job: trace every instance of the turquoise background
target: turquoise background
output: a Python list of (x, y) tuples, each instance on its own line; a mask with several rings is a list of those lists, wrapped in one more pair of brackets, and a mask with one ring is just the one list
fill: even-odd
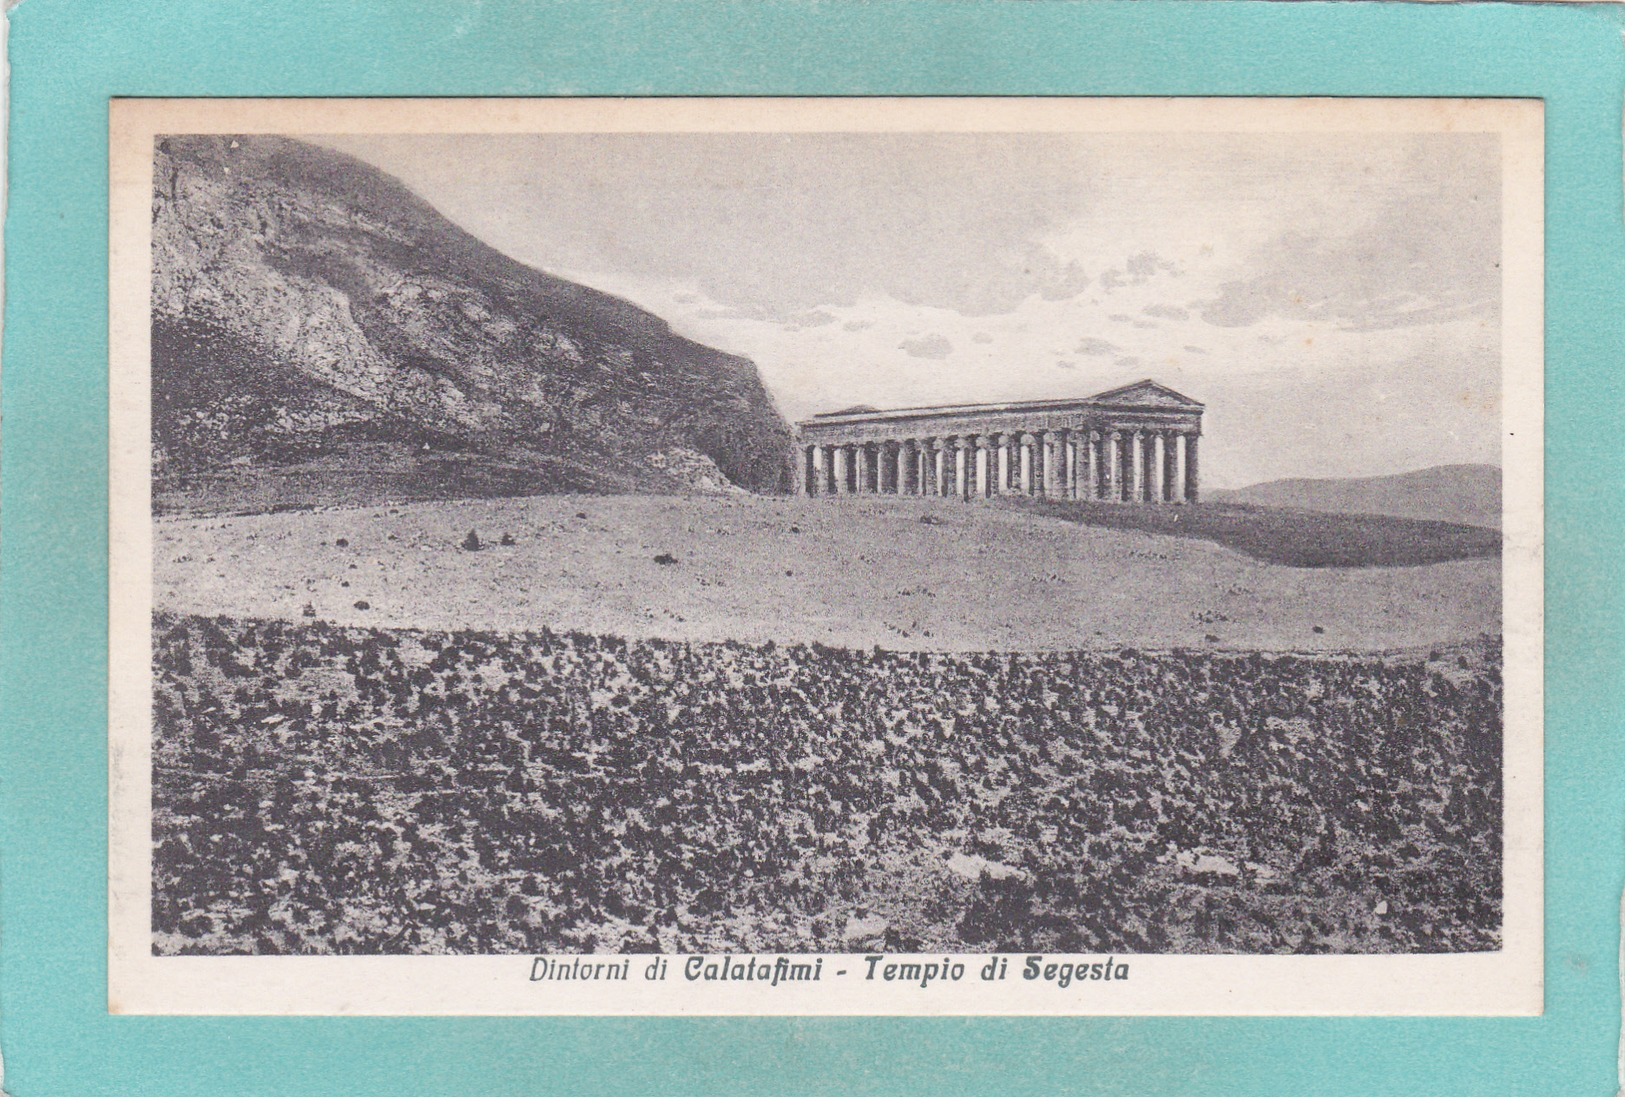
[[(1619, 1020), (1618, 919), (1625, 855), (1620, 714), (1620, 449), (1622, 290), (1621, 99), (1625, 76), (1621, 13), (1599, 6), (1105, 2), (693, 3), (394, 2), (269, 4), (194, 0), (25, 0), (11, 15), (12, 100), (0, 487), (0, 827), (0, 1044), (10, 1093), (953, 1092), (1552, 1092), (1613, 1093)], [(106, 127), (109, 96), (962, 94), (1530, 96), (1547, 100), (1547, 567), (1547, 1009), (1540, 1019), (635, 1020), (111, 1018), (105, 1013), (106, 559)]]

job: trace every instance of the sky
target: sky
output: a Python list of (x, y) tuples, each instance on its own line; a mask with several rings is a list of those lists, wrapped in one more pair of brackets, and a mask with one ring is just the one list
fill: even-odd
[(1343, 133), (1323, 135), (1188, 133), (926, 133), (406, 135), (316, 138), (393, 174), (462, 227), (521, 262), (626, 298), (668, 320), (679, 333), (754, 360), (781, 413), (791, 420), (860, 403), (881, 407), (1085, 396), (1148, 376), (1204, 403), (1203, 484), (1228, 488), (1276, 478), (1376, 475), (1447, 463), (1500, 461), (1500, 151), (1493, 133)]

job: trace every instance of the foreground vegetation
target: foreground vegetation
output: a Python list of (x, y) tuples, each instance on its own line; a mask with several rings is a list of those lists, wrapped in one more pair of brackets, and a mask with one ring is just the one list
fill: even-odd
[(404, 631), (159, 615), (156, 626), (153, 928), (159, 953), (366, 953), (916, 949), (936, 951), (1359, 952), (1495, 950), (1500, 944), (1501, 690), (1498, 640), (1413, 655), (1286, 655), (1187, 651), (978, 655), (640, 641), (582, 634)]

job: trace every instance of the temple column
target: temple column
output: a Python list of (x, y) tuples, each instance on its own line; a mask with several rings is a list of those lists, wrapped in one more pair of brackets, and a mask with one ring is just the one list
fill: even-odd
[(1172, 437), (1173, 449), (1173, 472), (1171, 480), (1171, 499), (1177, 502), (1187, 501), (1187, 450), (1188, 436), (1181, 431)]
[(1092, 430), (1087, 433), (1087, 466), (1086, 473), (1088, 485), (1087, 499), (1098, 500), (1102, 496), (1101, 475), (1101, 444), (1099, 431)]
[(1156, 468), (1155, 453), (1156, 431), (1145, 431), (1142, 438), (1142, 447), (1144, 468), (1143, 477), (1143, 502), (1153, 504), (1156, 500)]
[(1053, 498), (1057, 495), (1059, 476), (1056, 468), (1057, 436), (1053, 430), (1048, 430), (1042, 434), (1042, 496)]
[(1011, 485), (1011, 433), (1000, 433), (998, 436), (997, 491), (1001, 495), (1009, 493)]
[(1077, 478), (1078, 470), (1076, 433), (1070, 430), (1064, 430), (1062, 434), (1061, 452), (1062, 460), (1062, 497), (1073, 500), (1077, 495)]
[(947, 451), (945, 439), (937, 438), (933, 443), (934, 476), (933, 495), (940, 497), (946, 495), (947, 469)]
[(1141, 431), (1135, 430), (1129, 438), (1130, 446), (1130, 500), (1135, 503), (1142, 503), (1145, 498), (1145, 466), (1144, 445), (1145, 437)]
[(1115, 502), (1121, 501), (1123, 496), (1122, 443), (1122, 435), (1119, 431), (1113, 430), (1107, 434), (1106, 443), (1106, 496), (1108, 500)]
[(974, 493), (977, 498), (984, 499), (991, 496), (990, 473), (989, 436), (977, 436), (975, 440), (975, 474)]
[(1164, 434), (1160, 431), (1150, 434), (1147, 440), (1147, 459), (1149, 468), (1148, 489), (1148, 497), (1150, 501), (1161, 504), (1165, 499), (1165, 470), (1166, 458)]
[(954, 497), (963, 500), (968, 496), (968, 444), (965, 437), (961, 436), (954, 440)]
[(1178, 467), (1178, 444), (1179, 434), (1175, 432), (1165, 433), (1164, 460), (1164, 484), (1165, 492), (1163, 498), (1164, 502), (1174, 502), (1182, 499), (1181, 484)]
[(809, 495), (824, 496), (828, 494), (828, 475), (825, 463), (825, 449), (820, 445), (815, 444), (810, 447), (812, 471), (812, 478), (809, 488)]
[(833, 473), (833, 495), (839, 496), (849, 492), (847, 477), (848, 463), (848, 447), (844, 445), (837, 445), (832, 449), (833, 455), (832, 461)]
[(1022, 433), (1018, 440), (1018, 446), (1020, 450), (1019, 476), (1020, 482), (1019, 486), (1021, 495), (1030, 496), (1033, 491), (1033, 439), (1030, 434)]
[(1196, 502), (1199, 498), (1198, 453), (1199, 436), (1193, 433), (1186, 436), (1186, 468), (1185, 487), (1186, 499), (1191, 502)]
[(871, 492), (871, 478), (873, 470), (873, 466), (868, 443), (856, 444), (856, 477), (855, 492), (861, 495)]
[(913, 440), (914, 482), (916, 496), (925, 496), (927, 492), (928, 462), (926, 441), (922, 440)]

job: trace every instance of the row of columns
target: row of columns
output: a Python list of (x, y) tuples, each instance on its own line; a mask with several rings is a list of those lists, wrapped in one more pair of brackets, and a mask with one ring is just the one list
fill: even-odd
[(797, 492), (806, 495), (888, 494), (970, 498), (1014, 495), (1074, 499), (1159, 503), (1195, 501), (1198, 493), (1197, 434), (1169, 429), (1057, 430), (1011, 433), (995, 433), (850, 443), (802, 445), (797, 466)]

